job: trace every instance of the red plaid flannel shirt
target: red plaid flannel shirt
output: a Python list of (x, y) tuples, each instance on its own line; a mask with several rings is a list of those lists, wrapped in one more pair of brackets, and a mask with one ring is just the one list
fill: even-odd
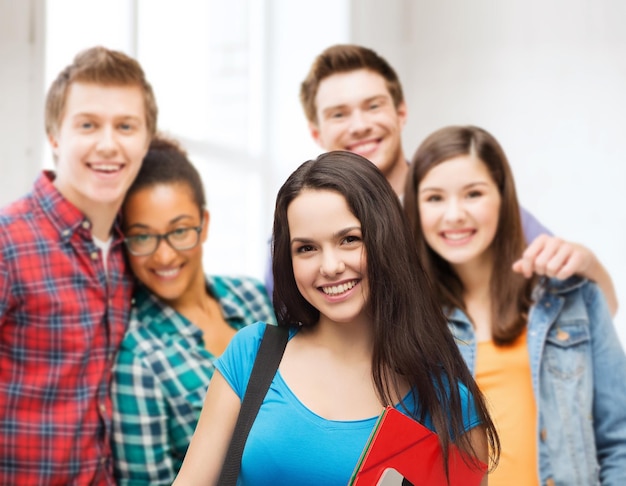
[(114, 484), (110, 445), (112, 416), (110, 394), (111, 367), (126, 328), (131, 295), (131, 282), (125, 273), (121, 236), (117, 227), (108, 258), (108, 277), (105, 273), (101, 253), (93, 243), (89, 222), (79, 210), (63, 198), (53, 185), (51, 173), (44, 173), (36, 181), (33, 192), (0, 211), (0, 484), (5, 485), (103, 485)]

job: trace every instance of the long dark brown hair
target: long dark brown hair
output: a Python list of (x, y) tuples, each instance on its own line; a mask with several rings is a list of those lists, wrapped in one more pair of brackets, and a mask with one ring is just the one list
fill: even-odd
[(503, 149), (494, 137), (483, 129), (473, 126), (448, 126), (434, 132), (425, 139), (416, 151), (411, 163), (404, 194), (404, 208), (422, 261), (431, 280), (434, 284), (441, 304), (450, 311), (456, 308), (466, 310), (463, 298), (463, 286), (458, 276), (450, 264), (430, 248), (423, 235), (418, 205), (419, 185), (429, 171), (434, 167), (457, 156), (466, 155), (474, 156), (485, 164), (501, 196), (501, 202), (497, 230), (491, 246), (493, 253), (493, 269), (490, 283), (492, 307), (492, 336), (495, 343), (501, 345), (510, 343), (518, 337), (526, 325), (534, 281), (512, 271), (511, 266), (522, 254), (526, 246), (512, 172)]
[(430, 415), (445, 455), (451, 442), (468, 451), (474, 451), (463, 426), (463, 408), (457, 383), (463, 383), (473, 397), (478, 416), (486, 431), (490, 450), (498, 454), (499, 444), (495, 429), (486, 409), (483, 399), (456, 346), (443, 313), (416, 252), (416, 247), (398, 198), (383, 174), (368, 160), (351, 152), (333, 151), (304, 163), (290, 176), (278, 192), (274, 217), (273, 240), (274, 304), (280, 326), (315, 326), (321, 314), (298, 291), (293, 272), (287, 211), (291, 202), (305, 189), (328, 190), (341, 194), (346, 200), (351, 211), (360, 222), (367, 261), (369, 296), (366, 306), (373, 324), (374, 347), (372, 361), (373, 379), (378, 396), (384, 405), (394, 405), (394, 397), (400, 396), (401, 379), (411, 384), (419, 410), (415, 418), (421, 420)]

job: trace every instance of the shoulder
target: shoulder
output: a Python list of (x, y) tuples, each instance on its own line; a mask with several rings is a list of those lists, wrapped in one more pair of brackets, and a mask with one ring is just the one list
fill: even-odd
[(601, 292), (596, 283), (580, 276), (575, 275), (563, 280), (552, 278), (542, 278), (535, 287), (533, 293), (533, 300), (537, 303), (547, 302), (553, 299), (559, 299), (567, 301), (581, 300), (585, 301), (596, 298)]
[(162, 303), (159, 299), (142, 286), (138, 286), (133, 296), (132, 305), (129, 318), (129, 324), (120, 347), (120, 354), (131, 354), (139, 357), (151, 354), (164, 347), (172, 332), (170, 320), (177, 317), (175, 311)]
[(245, 276), (221, 276), (213, 275), (207, 277), (207, 281), (212, 290), (219, 296), (227, 294), (232, 294), (244, 300), (249, 300), (261, 295), (268, 298), (267, 292), (265, 287), (261, 281), (253, 277)]
[(218, 299), (226, 317), (237, 318), (248, 324), (258, 321), (262, 321), (275, 324), (276, 320), (272, 305), (264, 284), (259, 280), (255, 278), (246, 276), (229, 277), (221, 276), (208, 276), (207, 283), (213, 295)]
[(42, 213), (37, 210), (35, 202), (31, 194), (29, 194), (19, 199), (0, 209), (0, 238), (4, 244), (8, 243), (12, 243), (16, 244), (23, 240), (27, 239), (29, 234), (33, 232), (31, 228), (36, 229), (39, 225), (38, 220), (42, 217)]
[(267, 324), (262, 322), (258, 322), (243, 328), (237, 332), (230, 342), (227, 348), (215, 363), (216, 367), (238, 396), (243, 397), (258, 350), (266, 328)]
[(267, 324), (263, 322), (257, 322), (239, 330), (232, 339), (225, 354), (232, 348), (237, 350), (248, 358), (253, 359), (255, 358), (261, 341), (265, 332)]
[(532, 322), (542, 322), (542, 316), (547, 316), (549, 322), (572, 323), (585, 323), (593, 328), (601, 327), (605, 325), (612, 325), (612, 319), (609, 308), (603, 293), (595, 282), (576, 276), (564, 280), (552, 279), (545, 279), (538, 284), (534, 291), (534, 308), (530, 318)]
[(571, 292), (593, 283), (586, 278), (574, 275), (564, 280), (553, 278), (543, 278), (537, 286), (542, 287), (554, 294), (564, 295)]

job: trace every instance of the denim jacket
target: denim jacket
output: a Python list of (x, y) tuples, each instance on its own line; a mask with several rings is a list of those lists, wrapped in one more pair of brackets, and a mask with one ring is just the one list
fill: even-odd
[[(626, 358), (613, 325), (611, 316), (603, 295), (595, 284), (576, 276), (564, 281), (545, 279), (535, 288), (528, 324), (528, 343), (533, 389), (538, 411), (537, 429), (539, 476), (541, 485), (555, 486), (626, 485)], [(466, 315), (460, 309), (454, 309), (448, 316), (449, 326), (469, 369), (475, 374), (476, 342), (473, 327)]]

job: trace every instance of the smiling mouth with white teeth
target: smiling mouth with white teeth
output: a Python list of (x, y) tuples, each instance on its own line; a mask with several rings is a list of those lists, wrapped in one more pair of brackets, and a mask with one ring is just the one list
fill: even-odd
[(155, 270), (156, 274), (162, 277), (171, 277), (176, 275), (180, 270), (179, 268), (173, 268), (175, 269), (161, 270)]
[(90, 164), (91, 169), (96, 171), (108, 173), (116, 172), (120, 170), (122, 166), (123, 165), (117, 164)]
[(461, 240), (470, 236), (475, 232), (471, 230), (464, 232), (459, 232), (451, 233), (443, 232), (443, 237), (449, 240), (455, 241), (460, 240)]
[(350, 146), (348, 150), (355, 153), (359, 154), (364, 153), (368, 153), (377, 148), (381, 140), (375, 140), (369, 142), (361, 143)]
[(354, 280), (349, 282), (338, 285), (331, 286), (321, 287), (321, 289), (326, 295), (333, 296), (339, 295), (344, 293), (353, 288), (359, 281)]

